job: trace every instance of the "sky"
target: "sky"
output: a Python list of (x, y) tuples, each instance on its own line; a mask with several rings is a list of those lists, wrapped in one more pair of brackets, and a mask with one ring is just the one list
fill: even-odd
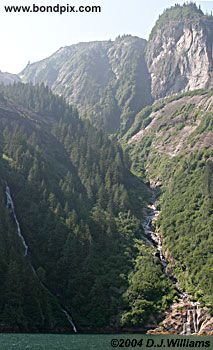
[[(42, 59), (49, 56), (61, 47), (84, 41), (103, 40), (115, 39), (118, 35), (127, 34), (136, 35), (143, 38), (148, 39), (149, 34), (156, 21), (163, 10), (177, 3), (181, 4), (185, 2), (181, 0), (0, 0), (0, 23), (1, 43), (0, 70), (18, 74), (26, 65), (30, 61), (31, 63)], [(4, 11), (4, 5), (31, 5), (34, 3), (39, 6), (44, 5), (66, 5), (68, 4), (77, 6), (82, 5), (100, 5), (102, 9), (101, 13), (70, 13), (62, 14), (54, 13), (6, 14)], [(202, 6), (201, 7), (204, 12), (213, 10), (213, 1), (194, 1)]]

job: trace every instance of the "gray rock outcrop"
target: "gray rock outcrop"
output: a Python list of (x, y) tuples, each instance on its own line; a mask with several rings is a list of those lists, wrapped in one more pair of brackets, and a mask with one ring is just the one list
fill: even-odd
[(189, 91), (197, 89), (213, 87), (213, 53), (212, 49), (213, 45), (213, 17), (208, 19), (184, 20), (173, 21), (157, 28), (150, 39), (148, 44), (146, 57), (152, 81), (152, 96), (156, 99), (175, 94), (181, 91)]

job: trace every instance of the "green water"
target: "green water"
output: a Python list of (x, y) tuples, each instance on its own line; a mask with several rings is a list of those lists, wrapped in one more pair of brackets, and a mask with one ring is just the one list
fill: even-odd
[[(111, 350), (115, 348), (120, 349), (120, 348), (127, 349), (148, 349), (152, 350), (157, 349), (180, 349), (185, 350), (203, 348), (212, 349), (213, 341), (213, 337), (178, 337), (139, 335), (127, 335), (129, 334), (121, 335), (63, 335), (41, 334), (0, 334), (0, 350)], [(168, 346), (168, 339), (185, 339), (188, 341), (201, 341), (206, 342), (204, 346), (201, 344), (194, 346), (182, 346)], [(131, 341), (134, 339), (139, 342), (141, 340), (140, 346), (136, 346), (134, 342), (130, 345), (127, 341), (126, 346), (120, 342), (120, 344), (113, 347), (111, 344), (112, 339), (125, 340), (130, 339)], [(164, 343), (161, 343), (162, 338)]]

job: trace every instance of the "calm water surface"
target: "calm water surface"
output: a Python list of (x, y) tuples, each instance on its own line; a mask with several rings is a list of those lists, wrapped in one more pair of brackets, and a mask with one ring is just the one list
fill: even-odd
[[(0, 350), (111, 350), (115, 348), (118, 349), (145, 349), (154, 350), (161, 349), (166, 350), (168, 349), (172, 350), (176, 349), (180, 350), (198, 349), (200, 346), (187, 346), (167, 347), (167, 339), (172, 337), (159, 336), (139, 335), (126, 334), (112, 335), (64, 335), (42, 334), (0, 334)], [(120, 347), (118, 346), (112, 347), (111, 343), (112, 339), (136, 339), (138, 340), (143, 339), (143, 346), (141, 347), (136, 346)], [(213, 337), (197, 337), (177, 337), (180, 339), (201, 340), (210, 340), (210, 345), (206, 347), (210, 350), (213, 343)], [(148, 339), (154, 339), (155, 346), (146, 346)], [(159, 346), (163, 337), (165, 342), (163, 346)]]
[(102, 350), (113, 349), (110, 343), (111, 339), (115, 338), (118, 336), (100, 335), (64, 335), (42, 334), (0, 334), (0, 350), (91, 350)]

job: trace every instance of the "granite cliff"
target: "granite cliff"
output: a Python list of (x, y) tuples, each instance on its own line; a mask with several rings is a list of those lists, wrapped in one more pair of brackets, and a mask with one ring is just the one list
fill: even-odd
[(171, 95), (181, 91), (189, 91), (202, 88), (213, 88), (213, 54), (212, 50), (213, 44), (213, 16), (204, 16), (203, 12), (199, 9), (193, 3), (182, 7), (178, 5), (164, 12), (157, 22), (151, 33), (147, 48), (146, 57), (152, 82), (152, 96), (156, 99)]

